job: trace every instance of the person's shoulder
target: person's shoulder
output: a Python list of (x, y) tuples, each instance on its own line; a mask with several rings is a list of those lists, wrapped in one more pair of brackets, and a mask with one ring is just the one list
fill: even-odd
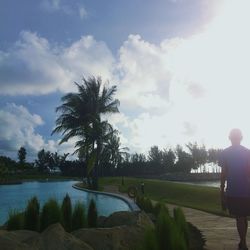
[(233, 149), (232, 146), (230, 146), (226, 148), (221, 151), (222, 154), (224, 154), (231, 151)]
[(244, 146), (240, 145), (242, 151), (245, 151), (246, 153), (250, 153), (250, 149), (249, 149)]

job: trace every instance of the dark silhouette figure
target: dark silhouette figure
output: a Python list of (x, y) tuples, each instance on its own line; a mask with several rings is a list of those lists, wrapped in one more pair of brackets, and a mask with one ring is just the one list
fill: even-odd
[[(231, 146), (223, 150), (220, 156), (219, 164), (222, 168), (221, 175), (221, 202), (223, 210), (228, 209), (230, 214), (236, 218), (236, 224), (240, 239), (239, 248), (241, 250), (247, 250), (246, 239), (248, 224), (247, 218), (250, 214), (250, 150), (245, 147), (241, 145), (242, 135), (241, 131), (238, 129), (232, 129), (229, 135), (229, 138), (231, 142)], [(225, 190), (225, 183), (227, 184)]]

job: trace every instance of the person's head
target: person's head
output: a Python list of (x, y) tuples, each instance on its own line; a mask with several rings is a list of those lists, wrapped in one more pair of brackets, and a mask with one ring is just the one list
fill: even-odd
[(233, 146), (234, 145), (240, 145), (242, 138), (243, 138), (242, 133), (240, 129), (234, 128), (236, 129), (232, 129), (229, 134), (229, 138)]

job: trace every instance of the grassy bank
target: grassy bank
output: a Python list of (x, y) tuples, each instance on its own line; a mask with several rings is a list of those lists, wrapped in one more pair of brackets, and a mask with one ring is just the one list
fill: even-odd
[[(150, 199), (158, 201), (164, 201), (164, 202), (197, 209), (208, 212), (221, 215), (227, 215), (221, 210), (220, 201), (220, 194), (218, 188), (184, 184), (165, 181), (155, 180), (150, 180), (146, 179), (148, 180), (143, 180), (145, 184), (145, 193)], [(118, 185), (121, 192), (127, 192), (127, 188), (131, 185), (136, 185), (139, 189), (142, 179), (130, 178), (124, 178), (124, 185), (122, 185), (121, 177), (113, 177), (109, 178), (100, 178), (100, 186), (109, 185)]]

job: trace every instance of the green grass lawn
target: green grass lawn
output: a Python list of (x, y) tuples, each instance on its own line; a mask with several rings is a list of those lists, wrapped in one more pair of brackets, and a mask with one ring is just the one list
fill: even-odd
[[(158, 201), (164, 201), (164, 202), (197, 209), (215, 214), (227, 216), (228, 215), (221, 210), (220, 199), (220, 193), (218, 188), (193, 185), (177, 183), (167, 181), (144, 179), (145, 187), (145, 195), (151, 199)], [(124, 186), (122, 186), (121, 177), (112, 177), (108, 178), (100, 178), (100, 186), (109, 185), (118, 185), (121, 192), (127, 192), (127, 188), (131, 185), (136, 185), (139, 189), (142, 179), (132, 178), (124, 178)]]

